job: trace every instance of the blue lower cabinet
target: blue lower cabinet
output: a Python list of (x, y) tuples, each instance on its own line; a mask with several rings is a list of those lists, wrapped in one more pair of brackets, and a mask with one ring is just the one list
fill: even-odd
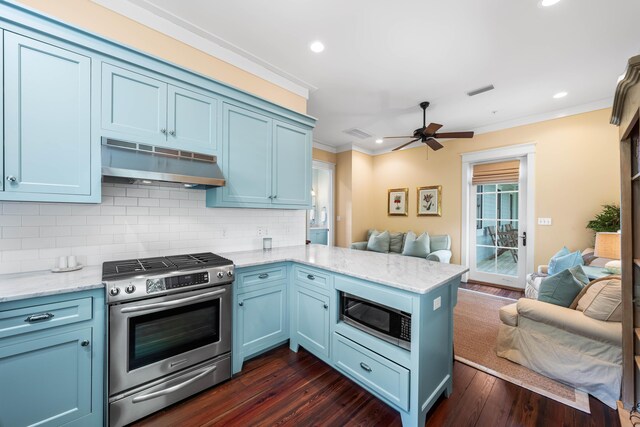
[(300, 345), (313, 354), (326, 361), (329, 357), (330, 353), (330, 296), (314, 291), (297, 283), (294, 286), (292, 322), (292, 339), (293, 347)]
[[(77, 299), (77, 294), (68, 294), (66, 298), (74, 298), (72, 304), (64, 304), (65, 296), (47, 297), (11, 303), (0, 304), (0, 322), (9, 325), (19, 316), (22, 323), (37, 325), (40, 329), (12, 335), (0, 340), (0, 426), (25, 426), (29, 425), (50, 426), (103, 426), (103, 388), (105, 324), (102, 290), (91, 293), (84, 293), (85, 298)], [(66, 317), (67, 321), (56, 323), (58, 317)], [(76, 308), (82, 314), (77, 316), (72, 313)]]
[(245, 360), (286, 341), (289, 337), (287, 282), (283, 281), (277, 283), (270, 283), (268, 287), (258, 289), (236, 295), (236, 302), (234, 310), (234, 320), (233, 359), (232, 370), (234, 374), (240, 371)]

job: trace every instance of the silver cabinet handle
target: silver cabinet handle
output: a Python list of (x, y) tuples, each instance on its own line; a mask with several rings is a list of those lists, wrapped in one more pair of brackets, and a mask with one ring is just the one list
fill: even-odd
[(323, 305), (324, 309), (328, 309), (328, 304), (325, 304)]
[(277, 197), (277, 195), (275, 195), (274, 194), (273, 199), (276, 199)]
[(213, 366), (203, 371), (197, 375), (181, 383), (163, 390), (136, 397), (132, 399), (132, 403), (137, 403), (145, 401), (170, 394), (177, 391), (202, 378), (216, 370), (217, 366)]
[(269, 274), (265, 273), (261, 274), (257, 277), (260, 279), (265, 279), (269, 277)]
[(17, 182), (17, 178), (14, 176), (10, 175), (5, 178), (10, 182), (13, 183)]
[(315, 280), (315, 276), (310, 274), (308, 274), (307, 277), (309, 280)]
[(161, 128), (160, 131), (161, 133), (165, 135), (167, 134), (167, 130), (165, 128)]
[(184, 305), (194, 301), (210, 299), (210, 298), (224, 293), (227, 289), (221, 289), (216, 291), (205, 293), (177, 300), (163, 302), (144, 305), (140, 306), (126, 307), (120, 310), (121, 313), (128, 313), (142, 311), (146, 311), (158, 308), (171, 307)]
[(172, 136), (175, 136), (176, 135), (176, 131), (175, 130), (172, 130), (168, 133)]
[(84, 340), (81, 342), (81, 346), (84, 347), (85, 347), (89, 346), (90, 342), (89, 340)]
[(267, 197), (270, 199), (273, 199), (275, 197), (271, 195)]
[(242, 302), (243, 301), (239, 302), (239, 306), (241, 306), (241, 307), (245, 304)]
[(48, 313), (44, 313), (32, 315), (28, 316), (25, 320), (25, 322), (32, 323), (49, 320), (50, 319), (54, 317), (53, 313), (46, 312)]
[(368, 372), (371, 372), (372, 370), (372, 368), (368, 366), (368, 365), (363, 362), (360, 362), (360, 365), (362, 369)]

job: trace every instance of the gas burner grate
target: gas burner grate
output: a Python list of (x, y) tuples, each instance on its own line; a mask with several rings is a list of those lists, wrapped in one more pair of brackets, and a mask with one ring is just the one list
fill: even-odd
[(177, 266), (178, 270), (186, 269), (217, 266), (232, 265), (232, 261), (209, 252), (202, 253), (181, 255), (167, 257), (167, 259)]

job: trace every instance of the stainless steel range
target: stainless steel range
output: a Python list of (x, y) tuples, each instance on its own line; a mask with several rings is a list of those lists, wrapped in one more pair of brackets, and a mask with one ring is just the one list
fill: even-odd
[(103, 280), (106, 284), (107, 300), (109, 308), (109, 423), (112, 427), (125, 425), (231, 377), (231, 304), (234, 269), (233, 262), (209, 252), (185, 255), (107, 262), (103, 264)]

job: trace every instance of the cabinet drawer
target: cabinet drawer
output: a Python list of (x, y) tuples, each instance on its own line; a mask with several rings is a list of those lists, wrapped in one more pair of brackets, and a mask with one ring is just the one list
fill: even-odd
[(265, 266), (264, 268), (254, 269), (250, 271), (242, 271), (236, 274), (236, 285), (238, 289), (247, 290), (245, 289), (267, 284), (271, 284), (277, 281), (286, 279), (287, 276), (286, 265), (277, 265), (275, 266)]
[(32, 332), (89, 320), (92, 318), (92, 297), (83, 298), (41, 305), (27, 307), (4, 311), (0, 311), (0, 338), (4, 338), (21, 334)]
[(367, 388), (404, 410), (409, 410), (409, 385), (410, 371), (338, 334), (334, 334), (334, 356), (335, 366), (347, 375)]
[(319, 270), (307, 267), (299, 266), (294, 266), (294, 278), (296, 281), (324, 289), (329, 289), (331, 285), (331, 276), (329, 273)]

